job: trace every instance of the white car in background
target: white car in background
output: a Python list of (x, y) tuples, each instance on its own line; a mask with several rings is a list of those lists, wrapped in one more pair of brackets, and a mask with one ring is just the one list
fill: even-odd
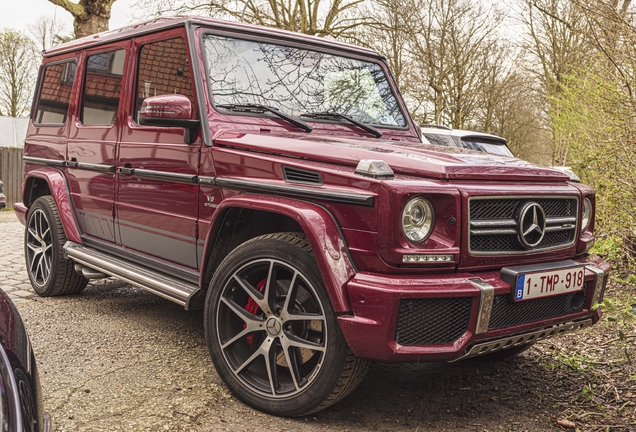
[(1, 209), (5, 208), (7, 204), (6, 201), (6, 196), (2, 193), (3, 191), (3, 183), (0, 179), (0, 209)]
[(431, 124), (420, 124), (422, 137), (426, 139), (425, 143), (429, 143), (435, 145), (469, 149), (504, 156), (515, 157), (508, 147), (506, 139), (495, 135), (479, 132), (465, 130), (453, 129), (444, 126)]
[[(453, 129), (444, 126), (432, 124), (420, 124), (422, 143), (475, 150), (496, 155), (514, 157), (514, 155), (507, 145), (507, 140), (501, 137), (495, 135), (479, 132), (465, 130)], [(572, 182), (580, 183), (580, 178), (574, 173), (570, 167), (564, 166), (552, 166), (550, 167), (561, 172), (569, 176)]]

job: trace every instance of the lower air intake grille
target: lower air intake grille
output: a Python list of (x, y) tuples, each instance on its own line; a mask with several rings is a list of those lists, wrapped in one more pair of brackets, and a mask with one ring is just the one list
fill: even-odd
[(395, 341), (402, 345), (431, 345), (452, 343), (464, 334), (468, 327), (472, 298), (436, 298), (434, 299), (421, 299), (401, 300), (395, 334)]
[(583, 291), (550, 297), (516, 302), (512, 299), (510, 294), (498, 295), (494, 297), (493, 307), (489, 324), (489, 330), (497, 329), (522, 324), (553, 318), (581, 311), (583, 308), (584, 302), (587, 292), (588, 284), (586, 283)]

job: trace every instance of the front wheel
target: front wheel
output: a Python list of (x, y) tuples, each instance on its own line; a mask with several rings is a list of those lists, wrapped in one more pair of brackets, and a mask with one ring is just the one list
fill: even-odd
[(25, 256), (28, 275), (32, 286), (38, 295), (45, 297), (79, 293), (86, 287), (88, 280), (75, 272), (73, 261), (64, 257), (63, 247), (67, 240), (55, 201), (51, 196), (41, 196), (31, 206), (28, 213), (25, 235)]
[(205, 330), (207, 344), (217, 371), (226, 384), (237, 397), (249, 405), (262, 411), (281, 416), (299, 416), (318, 411), (336, 402), (351, 392), (360, 382), (368, 369), (368, 362), (354, 356), (343, 337), (310, 247), (304, 236), (294, 233), (280, 233), (266, 235), (250, 240), (232, 251), (220, 265), (209, 287), (205, 308)]

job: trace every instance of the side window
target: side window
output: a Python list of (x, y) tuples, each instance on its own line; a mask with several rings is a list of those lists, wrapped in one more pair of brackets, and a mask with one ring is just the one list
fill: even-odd
[(50, 65), (45, 67), (43, 74), (43, 78), (34, 119), (34, 123), (39, 124), (61, 125), (65, 124), (67, 117), (70, 98), (76, 71), (76, 63), (73, 59), (72, 61)]
[(87, 125), (109, 125), (115, 123), (119, 104), (125, 59), (125, 49), (92, 55), (87, 58), (84, 89), (81, 116), (81, 123)]
[(452, 147), (456, 147), (456, 146), (450, 136), (424, 133), (424, 137), (432, 144), (436, 145)]
[(142, 102), (146, 97), (170, 94), (180, 94), (189, 98), (193, 103), (192, 81), (190, 68), (184, 38), (178, 37), (171, 39), (147, 44), (142, 46), (139, 56), (139, 62), (137, 82), (137, 91), (135, 115), (135, 121), (137, 121)]

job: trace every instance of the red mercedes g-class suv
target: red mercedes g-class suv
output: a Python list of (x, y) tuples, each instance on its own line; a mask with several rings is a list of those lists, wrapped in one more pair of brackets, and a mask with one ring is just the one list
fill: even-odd
[(45, 297), (81, 292), (89, 279), (113, 276), (192, 309), (204, 308), (205, 338), (218, 373), (238, 398), (261, 411), (288, 416), (307, 414), (329, 406), (351, 392), (362, 379), (370, 362), (449, 362), (479, 355), (501, 357), (521, 352), (540, 339), (593, 324), (600, 316), (591, 306), (601, 300), (610, 266), (588, 252), (593, 244), (595, 192), (587, 186), (571, 183), (564, 174), (516, 159), (422, 144), (383, 56), (363, 48), (282, 31), (202, 18), (158, 19), (71, 42), (45, 51), (25, 145), (23, 203), (14, 206), (25, 228), (25, 252), (29, 278), (36, 292)]

